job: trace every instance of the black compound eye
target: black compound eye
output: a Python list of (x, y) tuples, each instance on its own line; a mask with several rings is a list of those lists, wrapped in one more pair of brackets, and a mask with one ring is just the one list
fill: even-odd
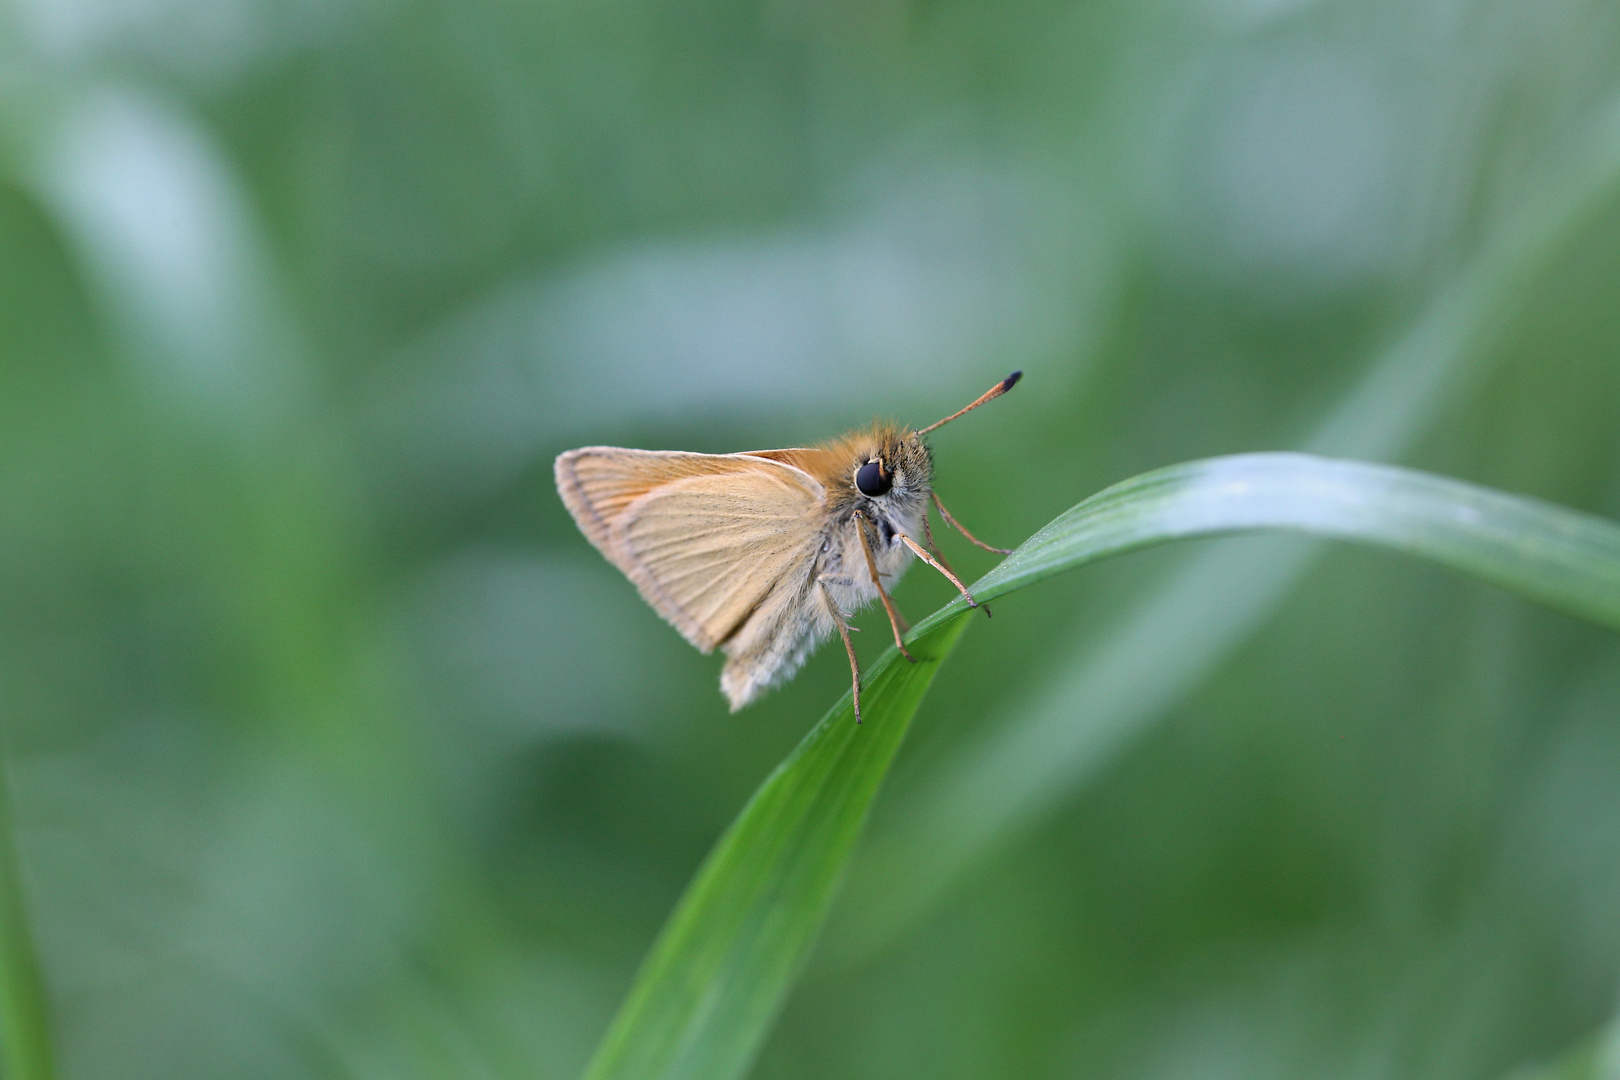
[(869, 461), (858, 470), (855, 477), (855, 484), (860, 493), (869, 497), (879, 496), (889, 491), (892, 485), (893, 476), (885, 470), (880, 461)]

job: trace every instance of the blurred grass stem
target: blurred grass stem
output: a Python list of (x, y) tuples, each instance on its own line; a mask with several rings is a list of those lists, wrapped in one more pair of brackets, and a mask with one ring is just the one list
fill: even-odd
[(27, 903), (20, 869), (5, 756), (0, 749), (0, 1056), (7, 1080), (49, 1080), (55, 1075), (44, 991), (27, 912)]

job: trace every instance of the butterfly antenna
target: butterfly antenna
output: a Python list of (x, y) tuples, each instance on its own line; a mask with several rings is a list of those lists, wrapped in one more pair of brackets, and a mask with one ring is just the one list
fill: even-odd
[(1022, 371), (1015, 371), (965, 407), (940, 420), (917, 431), (918, 435), (925, 434), (993, 400), (1010, 390), (1022, 377)]

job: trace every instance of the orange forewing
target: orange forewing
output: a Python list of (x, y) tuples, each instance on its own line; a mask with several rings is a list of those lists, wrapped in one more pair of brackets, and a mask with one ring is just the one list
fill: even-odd
[(556, 479), (565, 503), (589, 541), (636, 584), (643, 597), (692, 644), (706, 652), (729, 640), (778, 587), (799, 588), (802, 583), (788, 583), (796, 569), (810, 567), (817, 538), (817, 512), (825, 495), (822, 486), (800, 468), (759, 454), (712, 455), (590, 446), (563, 454), (556, 461)]

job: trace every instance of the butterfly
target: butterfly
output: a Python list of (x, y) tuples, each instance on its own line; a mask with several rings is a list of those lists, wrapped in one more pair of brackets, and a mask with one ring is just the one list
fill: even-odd
[(922, 429), (881, 421), (813, 447), (717, 454), (591, 446), (564, 452), (554, 462), (559, 495), (587, 540), (634, 583), (646, 601), (700, 651), (725, 653), (720, 685), (734, 712), (792, 677), (818, 645), (835, 632), (841, 637), (850, 661), (855, 719), (860, 722), (861, 675), (850, 637), (849, 616), (875, 599), (882, 601), (900, 653), (913, 660), (902, 639), (905, 627), (889, 591), (916, 557), (947, 577), (973, 607), (980, 607), (934, 545), (928, 521), (929, 502), (972, 543), (991, 552), (1011, 553), (979, 541), (949, 514), (933, 487), (933, 462), (922, 436), (1009, 391), (1022, 376), (1015, 371), (967, 406)]

